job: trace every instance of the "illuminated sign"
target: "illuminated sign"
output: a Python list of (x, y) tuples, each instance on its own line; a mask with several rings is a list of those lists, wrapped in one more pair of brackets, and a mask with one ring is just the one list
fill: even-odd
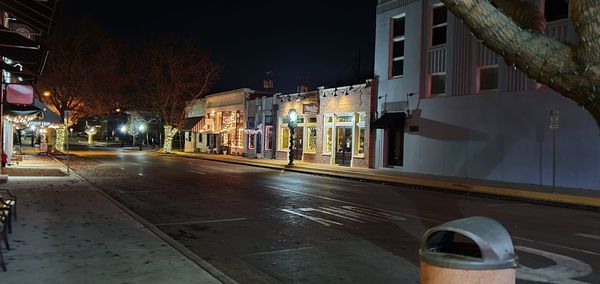
[(6, 99), (7, 103), (12, 104), (30, 105), (34, 103), (33, 87), (29, 85), (13, 84), (9, 84), (6, 89), (7, 93), (6, 94)]

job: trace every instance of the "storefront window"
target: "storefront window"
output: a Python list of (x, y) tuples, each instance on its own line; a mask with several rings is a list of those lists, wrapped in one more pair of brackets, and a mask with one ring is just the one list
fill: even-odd
[(250, 149), (254, 149), (255, 147), (254, 142), (255, 144), (255, 134), (249, 134), (248, 137), (248, 148)]
[(331, 153), (332, 149), (333, 129), (332, 127), (331, 127), (327, 127), (325, 132), (324, 139), (324, 144), (325, 150), (324, 148), (324, 153), (329, 154)]
[(287, 127), (283, 127), (281, 128), (280, 143), (280, 149), (283, 150), (287, 150), (289, 147), (289, 130)]
[(317, 128), (315, 127), (308, 127), (307, 130), (307, 139), (308, 141), (306, 150), (310, 152), (314, 152), (316, 151), (317, 143)]
[(359, 155), (364, 155), (365, 133), (365, 128), (363, 127), (357, 127), (356, 136), (357, 134), (355, 153)]
[(266, 126), (266, 137), (265, 142), (266, 140), (265, 146), (265, 150), (271, 150), (273, 146), (273, 127), (269, 125), (270, 126)]

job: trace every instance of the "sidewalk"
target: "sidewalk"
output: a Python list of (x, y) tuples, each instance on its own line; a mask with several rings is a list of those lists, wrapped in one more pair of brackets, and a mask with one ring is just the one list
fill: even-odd
[(579, 189), (499, 182), (452, 177), (407, 173), (392, 169), (377, 169), (355, 168), (294, 161), (294, 166), (287, 168), (287, 161), (281, 160), (248, 158), (239, 156), (212, 154), (173, 152), (178, 155), (195, 158), (263, 167), (282, 170), (354, 179), (359, 180), (395, 184), (408, 185), (418, 189), (427, 189), (453, 191), (491, 196), (524, 200), (562, 206), (573, 206), (596, 210), (600, 210), (600, 190)]
[(133, 213), (124, 208), (119, 207), (108, 195), (95, 189), (88, 183), (74, 173), (66, 175), (66, 167), (51, 156), (25, 155), (19, 165), (5, 168), (4, 172), (9, 175), (6, 186), (17, 198), (17, 221), (13, 223), (13, 232), (9, 236), (11, 250), (2, 249), (7, 265), (8, 272), (0, 271), (0, 283), (219, 283), (232, 281), (204, 261), (186, 253), (186, 249), (168, 241), (169, 237), (154, 231), (152, 226), (147, 224)]

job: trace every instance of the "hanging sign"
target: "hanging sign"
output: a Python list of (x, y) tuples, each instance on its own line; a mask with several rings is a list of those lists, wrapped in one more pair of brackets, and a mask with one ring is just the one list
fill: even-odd
[(311, 114), (315, 115), (319, 113), (319, 107), (316, 103), (312, 103), (310, 104), (303, 104), (302, 113), (305, 114)]
[(7, 93), (6, 94), (6, 99), (7, 103), (12, 104), (30, 105), (33, 104), (34, 100), (33, 88), (31, 85), (13, 84), (9, 84), (6, 89)]

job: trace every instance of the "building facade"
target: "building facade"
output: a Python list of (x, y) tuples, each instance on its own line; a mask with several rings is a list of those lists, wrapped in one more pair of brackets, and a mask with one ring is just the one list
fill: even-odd
[[(378, 79), (377, 119), (388, 113), (404, 113), (395, 119), (402, 127), (386, 126), (376, 131), (374, 167), (393, 167), (400, 171), (519, 183), (595, 189), (600, 188), (600, 166), (599, 131), (593, 118), (575, 103), (531, 79), (512, 66), (505, 63), (502, 57), (488, 49), (456, 18), (439, 1), (393, 0), (380, 0), (377, 7), (375, 61), (375, 74)], [(576, 40), (574, 29), (568, 18), (567, 4), (563, 1), (541, 0), (539, 7), (545, 10), (548, 23), (547, 35), (567, 42)]]
[(245, 111), (246, 117), (246, 123), (247, 127), (244, 132), (244, 155), (248, 157), (257, 158), (266, 158), (270, 159), (275, 158), (275, 140), (276, 142), (275, 124), (277, 116), (276, 112), (278, 105), (272, 93), (262, 92), (256, 91), (248, 94)]
[(299, 116), (294, 130), (293, 159), (305, 162), (354, 167), (372, 167), (372, 152), (373, 136), (371, 132), (371, 118), (373, 110), (373, 80), (369, 80), (364, 84), (331, 88), (320, 87), (317, 91), (282, 95), (278, 96), (279, 103), (278, 120), (278, 145), (277, 158), (284, 160), (289, 159), (290, 130), (288, 126), (288, 111), (294, 108)]

